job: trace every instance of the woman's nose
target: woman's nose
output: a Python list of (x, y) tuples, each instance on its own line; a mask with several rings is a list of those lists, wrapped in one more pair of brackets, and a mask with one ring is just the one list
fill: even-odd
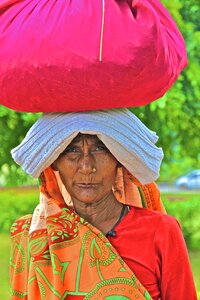
[(93, 173), (94, 163), (94, 159), (91, 154), (83, 154), (79, 162), (79, 172), (83, 173), (84, 174), (88, 174)]

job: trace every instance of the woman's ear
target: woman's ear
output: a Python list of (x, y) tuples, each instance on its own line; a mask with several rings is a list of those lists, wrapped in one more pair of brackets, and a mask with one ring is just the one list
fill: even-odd
[(52, 163), (51, 166), (54, 171), (58, 171), (58, 170), (57, 166), (56, 161)]
[(117, 168), (120, 168), (124, 166), (119, 162), (118, 161)]

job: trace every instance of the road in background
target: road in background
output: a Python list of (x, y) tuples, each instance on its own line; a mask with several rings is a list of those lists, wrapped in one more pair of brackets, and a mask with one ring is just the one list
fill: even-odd
[(183, 192), (190, 193), (199, 193), (200, 195), (200, 189), (189, 189), (177, 188), (174, 184), (166, 183), (158, 183), (158, 186), (161, 192), (170, 193), (180, 193), (181, 192), (185, 193)]

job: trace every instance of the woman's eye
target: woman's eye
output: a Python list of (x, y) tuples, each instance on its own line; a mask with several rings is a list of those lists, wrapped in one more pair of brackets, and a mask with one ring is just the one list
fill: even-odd
[(62, 154), (74, 153), (78, 153), (79, 152), (78, 148), (71, 146), (72, 147), (67, 147), (63, 152)]
[(95, 150), (98, 151), (107, 151), (107, 150), (106, 146), (102, 145), (98, 145)]

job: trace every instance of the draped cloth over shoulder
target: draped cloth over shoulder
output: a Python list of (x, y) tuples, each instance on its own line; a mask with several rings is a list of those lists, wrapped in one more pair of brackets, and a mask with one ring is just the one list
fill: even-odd
[[(11, 300), (28, 299), (34, 300), (43, 299), (49, 299), (53, 300), (62, 299), (80, 299), (91, 300), (97, 299), (101, 300), (106, 299), (133, 299), (150, 300), (152, 299), (147, 291), (138, 280), (134, 274), (112, 246), (105, 236), (97, 229), (76, 214), (75, 211), (66, 204), (59, 186), (59, 180), (50, 167), (41, 174), (41, 180), (42, 184), (40, 190), (41, 194), (40, 203), (36, 208), (32, 218), (27, 216), (15, 222), (11, 229), (11, 234), (12, 244), (10, 265), (11, 275)], [(119, 174), (120, 188), (121, 195), (128, 195), (127, 191), (132, 189), (132, 195), (128, 202), (125, 199), (125, 203), (142, 207), (143, 206), (159, 211), (163, 211), (158, 189), (154, 183), (143, 186), (130, 174), (124, 169), (123, 174)], [(133, 192), (139, 186), (143, 200), (138, 196), (137, 192)], [(117, 195), (118, 201), (122, 200), (122, 196)]]
[(122, 107), (132, 107), (146, 104), (162, 96), (171, 86), (187, 63), (186, 51), (183, 39), (175, 23), (167, 11), (158, 0), (86, 0), (65, 0), (61, 1), (45, 0), (34, 0), (30, 1), (16, 0), (2, 0), (0, 4), (0, 103), (18, 111), (43, 112), (59, 112), (80, 111)]

